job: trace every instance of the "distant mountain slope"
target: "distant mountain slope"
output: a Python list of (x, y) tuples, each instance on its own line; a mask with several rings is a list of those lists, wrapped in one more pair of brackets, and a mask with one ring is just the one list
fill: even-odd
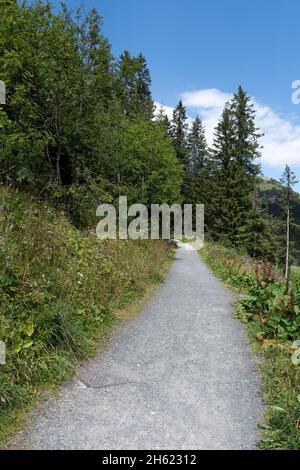
[[(269, 214), (279, 218), (281, 212), (279, 206), (279, 202), (282, 197), (283, 193), (283, 188), (282, 184), (278, 181), (274, 179), (263, 176), (258, 178), (258, 186), (259, 196), (261, 200), (268, 201)], [(294, 191), (291, 206), (294, 219), (295, 223), (300, 225), (300, 194)]]

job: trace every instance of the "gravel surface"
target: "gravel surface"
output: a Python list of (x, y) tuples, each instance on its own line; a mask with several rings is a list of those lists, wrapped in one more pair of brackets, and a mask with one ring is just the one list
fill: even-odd
[(233, 317), (232, 296), (213, 275), (196, 252), (184, 246), (176, 251), (176, 257), (166, 281), (156, 292), (141, 314), (121, 325), (113, 336), (109, 349), (80, 368), (75, 379), (60, 389), (57, 397), (49, 399), (32, 412), (25, 430), (18, 433), (11, 448), (44, 449), (246, 449), (255, 449), (259, 437), (257, 427), (263, 408), (259, 395), (259, 379), (242, 324)]

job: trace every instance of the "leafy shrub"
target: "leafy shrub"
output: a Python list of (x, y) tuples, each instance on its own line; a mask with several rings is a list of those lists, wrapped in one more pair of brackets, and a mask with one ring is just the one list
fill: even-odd
[(269, 338), (274, 338), (292, 340), (299, 338), (300, 334), (300, 307), (295, 302), (295, 297), (294, 293), (287, 295), (284, 294), (285, 289), (283, 284), (272, 281), (265, 289), (260, 286), (251, 287), (249, 291), (249, 295), (239, 303), (239, 310), (240, 316), (257, 322), (259, 329), (257, 335), (258, 339)]
[(208, 244), (205, 249), (204, 255), (208, 263), (218, 275), (223, 280), (231, 286), (245, 292), (245, 297), (239, 302), (238, 309), (238, 313), (240, 317), (247, 320), (256, 322), (258, 330), (257, 336), (261, 339), (266, 338), (277, 338), (291, 340), (300, 338), (300, 283), (294, 283), (289, 295), (285, 295), (285, 290), (283, 281), (280, 275), (268, 261), (263, 262), (254, 260), (236, 251), (236, 250), (213, 244)]
[(264, 431), (260, 444), (263, 449), (300, 449), (300, 427), (299, 423), (300, 409), (300, 367), (294, 364), (291, 359), (292, 350), (292, 340), (300, 340), (300, 283), (296, 277), (292, 277), (292, 288), (289, 295), (285, 295), (285, 287), (280, 274), (267, 262), (256, 262), (250, 258), (246, 259), (237, 251), (213, 244), (206, 244), (202, 253), (207, 262), (218, 276), (231, 286), (243, 292), (243, 298), (237, 302), (237, 312), (239, 317), (247, 323), (250, 336), (255, 342), (256, 349), (261, 357), (260, 365), (263, 375), (263, 397), (268, 406), (266, 413), (267, 422), (262, 425)]

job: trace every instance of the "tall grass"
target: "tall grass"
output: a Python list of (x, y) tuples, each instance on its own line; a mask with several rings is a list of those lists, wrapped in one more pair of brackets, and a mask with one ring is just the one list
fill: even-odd
[(92, 231), (83, 233), (72, 226), (64, 215), (20, 192), (0, 186), (0, 202), (2, 209), (0, 216), (0, 339), (6, 343), (7, 360), (5, 365), (0, 365), (0, 440), (4, 438), (14, 424), (20, 410), (36, 399), (42, 387), (61, 383), (73, 374), (77, 363), (95, 354), (99, 339), (105, 335), (116, 321), (115, 311), (143, 293), (148, 285), (161, 279), (172, 250), (161, 241), (99, 241)]

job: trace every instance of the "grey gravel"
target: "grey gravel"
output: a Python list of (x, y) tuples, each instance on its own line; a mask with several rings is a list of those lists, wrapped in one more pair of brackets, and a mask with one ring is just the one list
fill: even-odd
[(257, 428), (263, 409), (259, 394), (260, 385), (254, 357), (250, 351), (243, 325), (233, 316), (232, 295), (213, 275), (196, 252), (183, 247), (176, 251), (176, 257), (166, 281), (156, 292), (141, 314), (122, 324), (112, 338), (109, 348), (103, 353), (80, 368), (75, 379), (60, 389), (57, 397), (48, 399), (32, 413), (26, 428), (15, 437), (12, 448), (51, 449), (255, 449), (259, 436)]

